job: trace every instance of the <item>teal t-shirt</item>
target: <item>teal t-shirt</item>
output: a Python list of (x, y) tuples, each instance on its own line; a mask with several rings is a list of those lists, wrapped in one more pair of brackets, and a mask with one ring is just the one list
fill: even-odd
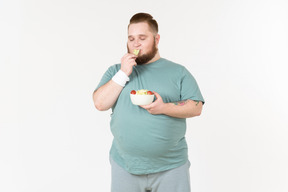
[[(163, 171), (178, 167), (187, 162), (188, 156), (187, 144), (185, 139), (186, 127), (186, 119), (176, 118), (164, 115), (153, 115), (144, 109), (131, 103), (130, 96), (131, 90), (147, 89), (159, 93), (165, 103), (185, 100), (189, 99), (194, 100), (204, 101), (197, 83), (194, 78), (184, 66), (174, 63), (161, 57), (159, 60), (149, 64), (139, 65), (135, 66), (131, 75), (129, 76), (130, 80), (125, 86), (119, 96), (115, 104), (112, 108), (111, 121), (110, 123), (111, 131), (114, 137), (110, 153), (111, 158), (118, 164), (130, 173), (139, 175), (144, 174), (149, 174)], [(120, 70), (121, 64), (117, 64), (110, 67), (103, 76), (99, 84), (96, 89), (108, 82)]]

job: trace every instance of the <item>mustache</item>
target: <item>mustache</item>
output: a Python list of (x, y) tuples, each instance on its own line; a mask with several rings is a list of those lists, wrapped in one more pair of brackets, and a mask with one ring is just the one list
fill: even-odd
[[(147, 63), (154, 58), (155, 54), (156, 55), (158, 51), (158, 49), (156, 45), (156, 41), (155, 38), (151, 49), (152, 50), (148, 50), (150, 51), (144, 54), (141, 54), (141, 49), (140, 51), (140, 55), (138, 55), (138, 56), (135, 60), (138, 66), (139, 65), (145, 64)], [(129, 50), (128, 43), (127, 44), (127, 51), (128, 53), (132, 53), (132, 50)]]

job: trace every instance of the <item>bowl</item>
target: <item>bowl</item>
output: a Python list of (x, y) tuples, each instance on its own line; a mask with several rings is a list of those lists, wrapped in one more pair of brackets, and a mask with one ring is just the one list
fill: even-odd
[(152, 95), (142, 95), (130, 94), (131, 102), (135, 105), (148, 105), (152, 103), (154, 99), (154, 94)]

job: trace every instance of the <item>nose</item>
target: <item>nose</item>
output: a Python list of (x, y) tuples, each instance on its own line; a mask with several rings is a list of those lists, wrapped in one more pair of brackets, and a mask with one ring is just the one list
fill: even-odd
[(140, 40), (135, 40), (133, 46), (135, 47), (139, 47), (141, 45), (139, 41)]

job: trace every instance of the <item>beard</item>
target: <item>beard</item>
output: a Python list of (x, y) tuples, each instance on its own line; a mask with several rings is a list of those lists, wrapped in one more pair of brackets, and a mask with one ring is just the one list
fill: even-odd
[[(154, 58), (154, 57), (157, 53), (158, 49), (156, 46), (155, 40), (154, 38), (154, 42), (151, 49), (148, 53), (141, 55), (140, 55), (136, 58), (135, 62), (136, 60), (137, 65), (142, 65), (147, 63)], [(127, 47), (129, 53), (129, 49), (127, 45)], [(141, 50), (140, 53), (141, 54)]]

